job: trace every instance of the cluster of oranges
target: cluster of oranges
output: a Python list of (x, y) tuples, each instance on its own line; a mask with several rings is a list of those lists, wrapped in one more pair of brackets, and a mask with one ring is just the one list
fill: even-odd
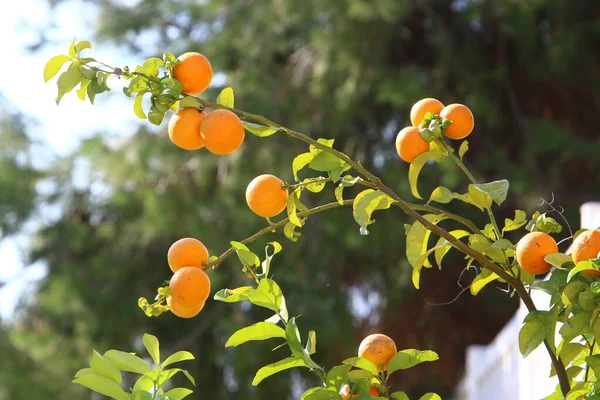
[(446, 106), (438, 100), (433, 98), (426, 98), (419, 101), (412, 106), (410, 114), (410, 118), (412, 126), (404, 128), (398, 133), (395, 144), (397, 152), (401, 159), (410, 163), (419, 155), (430, 149), (430, 143), (420, 135), (419, 128), (429, 128), (422, 125), (424, 118), (431, 112), (440, 124), (447, 120), (452, 122), (442, 130), (442, 133), (449, 138), (458, 140), (466, 137), (473, 131), (474, 125), (474, 117), (471, 111), (467, 106), (460, 104), (451, 104)]
[[(168, 251), (167, 258), (169, 266), (174, 274), (170, 280), (167, 301), (172, 313), (182, 318), (191, 318), (197, 315), (203, 308), (211, 290), (210, 279), (204, 270), (208, 264), (209, 254), (207, 249), (201, 241), (193, 238), (183, 238), (172, 244)], [(249, 208), (258, 215), (264, 217), (272, 217), (282, 212), (286, 207), (288, 196), (288, 192), (284, 182), (275, 176), (266, 174), (257, 177), (251, 181), (247, 188), (246, 197)]]
[[(376, 334), (372, 334), (363, 339), (359, 346), (358, 353), (358, 357), (366, 359), (373, 363), (377, 368), (378, 371), (383, 371), (387, 370), (388, 364), (391, 359), (397, 352), (397, 348), (395, 343), (389, 336), (378, 333)], [(358, 394), (351, 395), (351, 390), (348, 384), (345, 384), (341, 386), (339, 393), (341, 395), (343, 400), (359, 397)], [(381, 396), (381, 394), (377, 387), (373, 386), (372, 385), (368, 394), (376, 397)]]
[[(205, 146), (210, 152), (219, 155), (230, 154), (239, 148), (245, 139), (245, 129), (239, 117), (229, 110), (220, 109), (208, 113), (195, 108), (179, 108), (171, 118), (168, 125), (168, 131), (171, 141), (180, 148), (187, 150), (197, 150)], [(195, 95), (202, 92), (209, 86), (213, 74), (211, 64), (204, 55), (193, 52), (188, 52), (177, 58), (179, 62), (173, 69), (173, 77), (183, 85), (183, 93), (189, 95)]]
[[(519, 265), (526, 271), (533, 274), (542, 274), (547, 272), (551, 269), (551, 265), (544, 259), (546, 255), (558, 252), (558, 247), (556, 242), (551, 236), (546, 233), (540, 232), (530, 232), (520, 239), (516, 247), (516, 255)], [(571, 255), (575, 265), (581, 261), (598, 258), (600, 255), (600, 229), (592, 229), (581, 233), (574, 241), (571, 248)], [(592, 269), (588, 269), (583, 271), (586, 275), (600, 276), (600, 272)]]
[(211, 287), (210, 280), (208, 276), (204, 271), (208, 263), (208, 251), (204, 244), (197, 239), (189, 238), (183, 238), (172, 244), (168, 251), (167, 259), (170, 268), (174, 274), (170, 280), (169, 287), (170, 294), (167, 298), (167, 303), (170, 308), (172, 313), (182, 318), (190, 318), (196, 316), (203, 308), (210, 293)]

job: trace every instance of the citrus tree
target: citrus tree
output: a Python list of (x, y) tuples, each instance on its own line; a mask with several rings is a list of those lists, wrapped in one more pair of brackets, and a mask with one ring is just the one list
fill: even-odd
[[(528, 215), (522, 210), (514, 210), (514, 218), (498, 222), (493, 211), (507, 199), (509, 181), (478, 182), (463, 160), (469, 148), (466, 138), (473, 132), (475, 124), (471, 110), (464, 104), (445, 105), (432, 97), (417, 101), (410, 111), (411, 126), (399, 131), (395, 145), (400, 158), (410, 164), (408, 179), (417, 204), (404, 200), (361, 164), (335, 148), (333, 139), (313, 138), (258, 115), (235, 108), (233, 89), (225, 88), (214, 102), (199, 96), (210, 84), (213, 73), (209, 59), (198, 53), (186, 53), (178, 57), (170, 53), (148, 59), (136, 67), (113, 67), (80, 53), (92, 47), (89, 41), (72, 42), (67, 55), (58, 55), (49, 60), (43, 72), (46, 82), (59, 74), (57, 104), (65, 94), (75, 90), (80, 99), (94, 102), (97, 95), (110, 90), (109, 78), (125, 79), (124, 95), (133, 98), (133, 111), (138, 117), (158, 126), (172, 110), (168, 126), (169, 139), (179, 148), (190, 151), (206, 149), (219, 157), (235, 152), (245, 141), (247, 131), (259, 138), (283, 136), (304, 142), (309, 148), (292, 160), (293, 183), (265, 173), (249, 182), (245, 195), (250, 210), (267, 221), (264, 228), (242, 240), (229, 242), (230, 247), (219, 256), (211, 255), (200, 239), (185, 237), (175, 242), (167, 252), (167, 261), (173, 275), (159, 288), (152, 303), (142, 296), (137, 304), (148, 316), (155, 317), (169, 311), (182, 318), (195, 318), (205, 306), (212, 290), (210, 277), (225, 260), (235, 253), (249, 282), (247, 286), (217, 290), (214, 300), (230, 303), (247, 301), (272, 313), (271, 317), (233, 332), (225, 346), (237, 346), (253, 341), (273, 339), (285, 357), (258, 370), (252, 382), (255, 386), (271, 375), (293, 368), (306, 368), (316, 375), (316, 386), (303, 393), (302, 400), (363, 398), (408, 399), (407, 395), (388, 386), (391, 373), (439, 358), (434, 351), (411, 349), (398, 351), (392, 338), (380, 333), (368, 336), (359, 344), (357, 354), (330, 368), (315, 363), (316, 331), (299, 329), (300, 316), (294, 314), (275, 278), (277, 269), (274, 256), (284, 248), (278, 241), (269, 242), (261, 257), (250, 246), (260, 237), (281, 231), (290, 242), (297, 242), (308, 217), (338, 207), (350, 207), (360, 235), (368, 236), (374, 212), (397, 207), (415, 221), (396, 235), (405, 235), (407, 259), (412, 267), (412, 283), (419, 289), (421, 272), (436, 265), (442, 269), (444, 257), (452, 248), (464, 254), (464, 268), (478, 271), (468, 288), (474, 297), (489, 283), (507, 287), (507, 296), (519, 296), (529, 310), (519, 334), (519, 348), (524, 357), (543, 344), (551, 359), (550, 371), (560, 382), (547, 399), (600, 399), (600, 387), (594, 374), (600, 371), (600, 356), (597, 341), (600, 337), (600, 258), (600, 229), (573, 232), (560, 211), (549, 202), (551, 211)], [(466, 187), (450, 188), (442, 186), (435, 188), (424, 202), (417, 183), (423, 167), (433, 161), (439, 163), (447, 160), (459, 166), (468, 181)], [(175, 395), (162, 389), (159, 372), (146, 371), (141, 378), (153, 384), (137, 393), (116, 390), (109, 395), (118, 399), (143, 398), (180, 399), (190, 393), (182, 390)], [(486, 214), (490, 222), (480, 227), (470, 220), (432, 205), (454, 201), (464, 202)], [(106, 394), (105, 382), (117, 376), (105, 368), (93, 369), (85, 380), (76, 382)], [(305, 204), (307, 195), (331, 188), (335, 201), (309, 208)], [(530, 295), (532, 289), (547, 292), (551, 299), (548, 309), (538, 310)], [(573, 241), (571, 255), (562, 254), (553, 235), (563, 234), (561, 241)], [(521, 230), (524, 234), (516, 244), (505, 237), (506, 233)], [(427, 392), (420, 399), (438, 399), (439, 395)], [(534, 280), (539, 274), (548, 274), (546, 280)], [(285, 218), (273, 219), (285, 211)], [(563, 232), (562, 217), (568, 229)], [(102, 364), (112, 365), (109, 357)], [(352, 198), (347, 192), (359, 192)]]

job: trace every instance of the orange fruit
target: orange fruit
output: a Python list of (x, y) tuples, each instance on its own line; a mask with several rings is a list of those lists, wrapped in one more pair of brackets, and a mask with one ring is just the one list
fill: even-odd
[(245, 136), (245, 131), (239, 116), (228, 110), (215, 110), (206, 116), (201, 127), (201, 132), (206, 148), (213, 153), (219, 155), (224, 155), (232, 153), (240, 147), (244, 140)]
[(530, 232), (521, 238), (517, 244), (516, 249), (516, 257), (519, 264), (525, 271), (534, 274), (542, 274), (547, 272), (551, 269), (551, 265), (544, 260), (544, 257), (549, 254), (559, 252), (556, 241), (548, 234), (541, 232)]
[(169, 121), (168, 128), (168, 133), (172, 142), (179, 147), (186, 150), (196, 150), (202, 148), (205, 144), (200, 132), (202, 123), (207, 114), (194, 108), (181, 108), (175, 112)]
[(179, 62), (173, 69), (173, 77), (179, 81), (183, 87), (183, 93), (190, 95), (195, 95), (202, 92), (208, 87), (212, 79), (213, 73), (211, 65), (209, 61), (204, 55), (194, 52), (187, 52), (176, 58)]
[(440, 118), (447, 120), (451, 120), (452, 124), (445, 129), (444, 134), (448, 137), (454, 139), (462, 139), (468, 136), (474, 130), (474, 117), (471, 111), (467, 106), (460, 104), (452, 104), (443, 108), (440, 113)]
[[(347, 400), (351, 398), (356, 398), (360, 396), (361, 395), (357, 394), (351, 395), (351, 390), (348, 384), (344, 384), (340, 389), (339, 394), (341, 395), (343, 400)], [(371, 385), (370, 391), (369, 389), (368, 395), (376, 397), (380, 396), (380, 394), (376, 387), (372, 386)]]
[[(600, 229), (592, 229), (581, 233), (574, 241), (571, 247), (571, 253), (574, 263), (576, 264), (581, 261), (598, 258), (600, 253)], [(592, 269), (582, 271), (587, 274), (594, 276), (600, 276), (600, 272)]]
[(398, 134), (395, 143), (397, 152), (401, 159), (409, 163), (413, 161), (417, 156), (429, 150), (431, 145), (423, 139), (419, 133), (419, 128), (411, 126), (403, 128)]
[(277, 215), (283, 211), (286, 207), (288, 198), (288, 191), (284, 187), (284, 182), (276, 176), (264, 174), (253, 179), (249, 184), (246, 190), (246, 200), (249, 207), (253, 212), (262, 217), (269, 218)]
[(389, 337), (383, 334), (372, 334), (363, 339), (363, 340), (360, 344), (358, 351), (358, 356), (366, 359), (372, 362), (377, 368), (379, 371), (383, 366), (383, 370), (387, 370), (388, 363), (393, 356), (398, 352), (394, 341)]
[(191, 318), (195, 316), (200, 313), (206, 303), (202, 303), (195, 307), (188, 308), (180, 306), (177, 302), (173, 301), (170, 295), (167, 299), (167, 303), (170, 308), (171, 312), (175, 315), (181, 318)]
[(205, 302), (210, 293), (211, 287), (210, 280), (207, 274), (201, 268), (193, 267), (184, 267), (175, 272), (169, 283), (171, 297), (179, 306), (187, 308), (193, 308), (198, 306)]
[(208, 261), (209, 254), (207, 249), (201, 241), (193, 238), (182, 238), (171, 245), (168, 251), (167, 258), (169, 266), (174, 273), (184, 267), (198, 267), (204, 269)]
[(410, 116), (411, 122), (414, 127), (418, 127), (421, 123), (427, 113), (431, 112), (439, 115), (444, 107), (443, 103), (438, 100), (434, 98), (424, 98), (413, 105), (411, 109)]

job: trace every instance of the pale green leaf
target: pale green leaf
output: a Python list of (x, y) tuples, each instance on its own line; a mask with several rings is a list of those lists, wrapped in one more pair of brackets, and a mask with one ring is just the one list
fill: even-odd
[(450, 202), (454, 199), (454, 196), (452, 192), (448, 188), (441, 186), (440, 186), (433, 190), (427, 203), (434, 201), (438, 203), (446, 204)]
[(194, 355), (187, 351), (179, 351), (175, 353), (166, 358), (162, 365), (162, 369), (172, 364), (183, 361), (190, 360), (195, 360)]
[(91, 368), (83, 368), (76, 372), (74, 378), (77, 378), (84, 375), (95, 374), (97, 373)]
[(80, 100), (85, 101), (87, 90), (87, 88), (90, 82), (90, 80), (86, 78), (84, 78), (80, 83), (80, 87), (76, 92), (76, 93)]
[(505, 225), (501, 232), (504, 232), (513, 231), (519, 228), (527, 223), (527, 218), (525, 212), (521, 210), (515, 210), (515, 218), (513, 219), (505, 218)]
[(77, 56), (79, 57), (81, 52), (82, 51), (86, 49), (90, 49), (92, 48), (92, 44), (89, 41), (85, 40), (81, 40), (83, 41), (79, 41), (75, 46), (75, 51)]
[(279, 128), (269, 127), (261, 125), (251, 123), (244, 121), (243, 120), (243, 124), (246, 130), (247, 130), (254, 135), (258, 137), (267, 137), (272, 135), (278, 132)]
[(115, 383), (120, 384), (122, 380), (121, 374), (118, 368), (110, 361), (94, 350), (93, 353), (92, 358), (90, 362), (90, 366), (96, 374), (104, 376), (114, 381)]
[(151, 366), (145, 361), (141, 358), (133, 354), (116, 350), (109, 350), (104, 353), (104, 357), (112, 362), (116, 366), (120, 369), (124, 371), (142, 374), (149, 372), (151, 370)]
[[(473, 184), (472, 186), (476, 189), (490, 196), (496, 204), (501, 205), (506, 199), (509, 187), (509, 181), (505, 179), (481, 184)], [(471, 193), (471, 190), (468, 191)]]
[(425, 395), (421, 396), (419, 400), (441, 400), (441, 398), (438, 394), (434, 393), (426, 393)]
[(250, 286), (239, 287), (241, 288), (231, 289), (222, 289), (217, 292), (214, 296), (214, 300), (222, 301), (223, 302), (230, 303), (248, 300), (248, 294), (254, 290), (254, 288)]
[(309, 152), (310, 153), (303, 153), (295, 157), (292, 163), (292, 168), (295, 181), (299, 181), (298, 174), (299, 171), (301, 170), (312, 161), (315, 156), (314, 154)]
[(252, 385), (255, 386), (259, 384), (264, 379), (281, 371), (297, 367), (308, 367), (304, 360), (296, 357), (289, 357), (274, 363), (270, 364), (259, 369), (256, 374), (252, 382)]
[(160, 363), (159, 342), (157, 338), (153, 335), (145, 333), (143, 336), (143, 343), (148, 352), (154, 361), (155, 365), (159, 365)]
[(225, 345), (225, 347), (234, 347), (249, 341), (256, 341), (279, 337), (280, 338), (285, 338), (285, 331), (277, 325), (267, 322), (260, 322), (241, 329), (235, 332), (228, 340)]
[(112, 398), (119, 400), (126, 400), (126, 394), (117, 383), (110, 379), (104, 376), (95, 374), (87, 374), (74, 379), (72, 382), (86, 387), (94, 391)]
[(249, 293), (248, 298), (252, 304), (270, 309), (275, 312), (279, 311), (282, 303), (283, 295), (281, 290), (275, 281), (268, 279), (262, 279), (259, 284), (256, 290)]
[(424, 362), (430, 362), (438, 360), (439, 356), (436, 352), (429, 350), (406, 349), (395, 354), (389, 361), (387, 371), (389, 375), (398, 370), (410, 368)]
[(459, 158), (462, 160), (463, 157), (469, 149), (469, 145), (467, 140), (464, 140), (461, 144), (459, 148), (458, 155), (459, 153)]
[(58, 104), (64, 95), (72, 90), (81, 82), (84, 77), (81, 73), (78, 68), (70, 68), (59, 76), (57, 83), (58, 89), (58, 93), (56, 103)]
[(185, 388), (174, 388), (164, 393), (164, 396), (168, 398), (170, 400), (179, 400), (183, 399), (192, 393), (193, 393), (193, 391), (189, 389)]
[(409, 400), (409, 399), (408, 395), (404, 392), (396, 391), (398, 392), (393, 392), (391, 395), (391, 399), (396, 400)]
[(141, 390), (148, 391), (152, 389), (154, 385), (154, 382), (149, 376), (143, 375), (135, 382), (133, 389), (136, 390)]
[(146, 92), (142, 91), (141, 91), (139, 92), (138, 92), (135, 98), (133, 107), (135, 115), (139, 118), (142, 119), (146, 119), (146, 115), (144, 111), (143, 112), (142, 103), (143, 97)]
[(71, 57), (64, 55), (58, 55), (53, 57), (46, 63), (43, 74), (45, 82), (47, 82), (55, 76), (60, 70), (66, 62), (71, 61)]
[(554, 328), (549, 322), (551, 319), (550, 311), (532, 311), (525, 317), (524, 324), (519, 333), (519, 349), (522, 355), (526, 357), (542, 343)]
[[(191, 96), (185, 96), (180, 100), (179, 101), (179, 108), (198, 108), (200, 107), (200, 103), (195, 97)], [(144, 87), (139, 90), (141, 90), (145, 89), (145, 85), (144, 83)]]
[(313, 330), (309, 331), (309, 332), (305, 349), (308, 353), (310, 355), (314, 354), (316, 351), (316, 332)]
[(476, 295), (488, 284), (498, 279), (500, 277), (494, 273), (487, 269), (483, 269), (483, 271), (477, 275), (470, 285), (470, 290), (472, 295)]
[(372, 213), (376, 210), (388, 209), (394, 202), (394, 200), (383, 192), (371, 189), (367, 189), (358, 194), (355, 199), (353, 205), (353, 216), (355, 220), (362, 228), (366, 228), (370, 224), (374, 222), (371, 218)]
[[(428, 242), (431, 232), (423, 225), (417, 221), (412, 226), (407, 234), (406, 243), (406, 252), (407, 258), (413, 269), (413, 274), (412, 278), (415, 288), (419, 288), (420, 268), (415, 267), (418, 263), (421, 255), (427, 252)], [(436, 224), (447, 218), (443, 215), (429, 214), (422, 216), (431, 222), (431, 223)], [(426, 259), (423, 264), (429, 268), (431, 265)]]
[(377, 366), (371, 361), (364, 358), (357, 357), (353, 357), (343, 360), (342, 362), (347, 365), (351, 365), (355, 367), (369, 372), (374, 375), (378, 375), (379, 371)]
[(301, 396), (300, 400), (342, 400), (342, 397), (334, 390), (331, 388), (315, 387), (309, 389)]
[[(434, 254), (437, 265), (441, 267), (441, 264), (444, 257), (449, 251), (453, 246), (444, 238), (440, 237), (436, 245), (436, 249)], [(449, 234), (458, 239), (460, 239), (471, 234), (465, 230), (454, 230), (449, 232)]]
[(418, 191), (417, 183), (419, 175), (424, 165), (431, 159), (439, 163), (445, 157), (443, 152), (439, 149), (434, 149), (425, 152), (417, 156), (411, 163), (409, 169), (409, 182), (412, 195), (418, 199), (422, 199)]
[(225, 87), (219, 94), (216, 101), (219, 104), (230, 108), (234, 108), (234, 92), (232, 88), (230, 87)]
[(232, 241), (230, 243), (232, 247), (235, 251), (237, 255), (243, 265), (249, 267), (256, 267), (260, 265), (260, 260), (257, 255), (250, 251), (247, 246), (240, 242)]

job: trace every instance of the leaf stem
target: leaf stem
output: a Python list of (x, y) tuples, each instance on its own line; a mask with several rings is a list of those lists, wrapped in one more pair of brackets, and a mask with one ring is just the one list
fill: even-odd
[[(596, 340), (594, 339), (590, 347), (590, 351), (589, 355), (592, 356), (594, 352), (594, 348), (596, 343)], [(584, 382), (586, 382), (588, 381), (589, 369), (589, 363), (587, 363), (586, 368)]]

